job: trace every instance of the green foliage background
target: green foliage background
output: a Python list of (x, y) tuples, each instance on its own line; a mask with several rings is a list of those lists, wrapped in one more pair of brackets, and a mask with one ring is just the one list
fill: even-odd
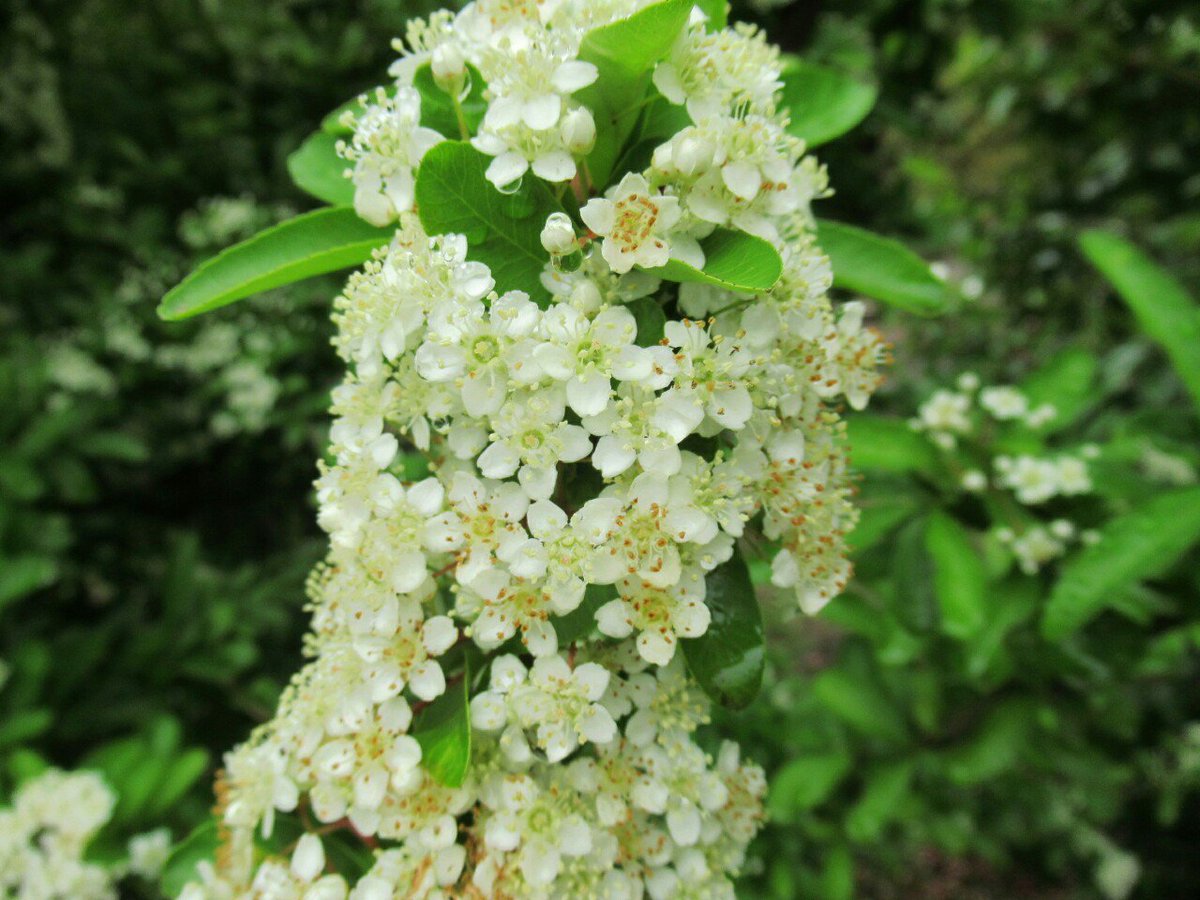
[[(0, 248), (0, 661), (0, 799), (41, 766), (100, 767), (123, 800), (96, 853), (114, 852), (127, 835), (166, 823), (179, 839), (205, 818), (218, 756), (265, 716), (299, 660), (304, 576), (321, 551), (309, 495), (336, 369), (326, 317), (336, 278), (291, 287), (189, 323), (164, 325), (153, 314), (161, 295), (202, 257), (312, 204), (288, 183), (285, 160), (330, 108), (381, 77), (405, 21), (433, 5), (398, 1), (17, 0), (0, 13)], [(1200, 579), (1184, 548), (1114, 584), (1078, 630), (1043, 629), (1059, 571), (1022, 579), (988, 570), (978, 626), (947, 625), (936, 572), (937, 533), (979, 538), (991, 515), (961, 498), (938, 463), (898, 451), (890, 461), (863, 459), (862, 503), (876, 520), (850, 593), (812, 621), (763, 591), (771, 653), (767, 685), (754, 707), (716, 723), (769, 769), (772, 817), (743, 886), (745, 897), (1166, 897), (1196, 893), (1200, 765)], [(1096, 225), (1127, 236), (1195, 293), (1200, 281), (1200, 14), (1182, 0), (853, 0), (849, 2), (739, 5), (734, 15), (760, 21), (784, 48), (879, 86), (879, 102), (864, 126), (820, 150), (838, 192), (822, 214), (897, 236), (944, 267), (962, 302), (940, 321), (882, 311), (897, 362), (870, 415), (902, 423), (929, 392), (969, 368), (989, 383), (1020, 382), (1038, 370), (1059, 407), (1074, 401), (1068, 427), (1035, 446), (1101, 445), (1097, 498), (1071, 512), (1097, 527), (1189, 488), (1200, 465), (1198, 413), (1170, 361), (1077, 247), (1079, 233)]]

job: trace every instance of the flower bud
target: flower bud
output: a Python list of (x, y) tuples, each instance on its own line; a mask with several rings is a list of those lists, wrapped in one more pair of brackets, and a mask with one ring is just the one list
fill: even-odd
[(562, 256), (574, 252), (577, 248), (577, 241), (574, 227), (570, 219), (566, 214), (560, 212), (550, 214), (540, 235), (543, 248), (553, 256)]
[(431, 57), (431, 68), (435, 83), (444, 91), (454, 96), (460, 96), (465, 83), (466, 74), (465, 61), (461, 52), (457, 47), (451, 44), (442, 44), (433, 50)]
[(566, 113), (561, 122), (561, 134), (565, 145), (569, 152), (576, 156), (585, 155), (591, 151), (594, 145), (596, 136), (596, 129), (593, 117), (588, 108), (580, 107)]

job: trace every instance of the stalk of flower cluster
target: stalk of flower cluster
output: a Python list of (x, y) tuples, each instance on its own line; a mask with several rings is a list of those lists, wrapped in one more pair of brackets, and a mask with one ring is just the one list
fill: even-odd
[[(317, 482), (320, 526), (329, 534), (329, 556), (311, 577), (310, 661), (287, 688), (274, 718), (228, 756), (219, 787), (225, 848), (187, 897), (423, 898), (428, 897), (727, 897), (762, 817), (763, 773), (728, 742), (710, 755), (694, 739), (710, 710), (678, 647), (707, 632), (706, 574), (732, 558), (736, 541), (753, 528), (772, 549), (772, 579), (813, 613), (840, 591), (850, 574), (842, 539), (855, 522), (838, 402), (861, 409), (874, 389), (883, 346), (856, 303), (831, 307), (829, 262), (814, 241), (809, 203), (826, 192), (825, 176), (778, 112), (779, 53), (749, 26), (710, 31), (698, 11), (654, 76), (655, 88), (693, 123), (660, 143), (643, 171), (617, 173), (608, 189), (588, 197), (584, 157), (595, 143), (598, 117), (574, 96), (597, 78), (596, 66), (577, 58), (584, 33), (647, 6), (635, 0), (517, 3), (482, 0), (410, 26), (394, 89), (367, 97), (343, 154), (353, 167), (356, 208), (368, 222), (395, 224), (394, 240), (351, 278), (336, 304), (337, 349), (349, 372), (334, 394), (330, 453)], [(519, 288), (501, 291), (462, 235), (428, 235), (413, 212), (415, 175), (425, 151), (446, 137), (423, 126), (414, 73), (429, 60), (438, 83), (460, 90), (473, 71), (487, 82), (487, 110), (470, 142), (490, 159), (486, 176), (501, 190), (531, 176), (580, 194), (579, 218), (556, 213), (544, 225), (546, 305)], [(745, 296), (704, 284), (665, 282), (654, 271), (673, 258), (703, 268), (702, 239), (719, 226), (747, 231), (775, 245), (784, 273), (770, 291)], [(468, 685), (472, 761), (462, 784), (446, 784), (432, 773), (413, 715)], [(373, 866), (355, 882), (330, 863), (324, 836), (340, 830), (375, 850)], [(255, 834), (271, 835), (280, 813), (311, 823), (307, 835), (275, 852), (256, 847)], [(645, 342), (629, 304), (648, 299), (668, 314), (660, 340)], [(580, 637), (560, 640), (565, 619), (595, 595), (603, 599)], [(407, 475), (414, 454), (427, 461), (427, 476)]]

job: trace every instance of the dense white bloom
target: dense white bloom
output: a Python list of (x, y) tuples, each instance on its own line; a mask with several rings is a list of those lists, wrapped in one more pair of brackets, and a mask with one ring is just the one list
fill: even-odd
[[(313, 625), (305, 647), (311, 658), (284, 693), (275, 716), (225, 759), (217, 807), (229, 836), (217, 866), (203, 867), (187, 898), (249, 896), (375, 900), (461, 896), (726, 898), (762, 815), (763, 774), (727, 745), (714, 762), (693, 740), (710, 709), (678, 650), (713, 627), (705, 582), (752, 530), (774, 548), (771, 578), (811, 614), (833, 599), (851, 574), (843, 540), (857, 518), (840, 408), (862, 408), (878, 385), (887, 347), (857, 302), (830, 304), (831, 264), (816, 242), (810, 204), (827, 193), (826, 175), (776, 110), (780, 56), (753, 27), (708, 30), (695, 13), (653, 75), (654, 86), (692, 122), (639, 155), (645, 171), (606, 171), (635, 152), (611, 157), (611, 111), (588, 108), (605, 87), (583, 44), (586, 33), (639, 11), (645, 0), (480, 0), (410, 25), (388, 90), (368, 97), (341, 152), (353, 168), (356, 209), (369, 222), (395, 225), (394, 236), (349, 281), (336, 302), (334, 344), (348, 371), (333, 395), (330, 446), (317, 480), (318, 521), (329, 537), (329, 554), (308, 581)], [(544, 262), (540, 279), (514, 284), (513, 268), (464, 223), (465, 235), (427, 236), (413, 210), (416, 176), (431, 145), (462, 138), (478, 151), (499, 211), (511, 208), (525, 235), (510, 250)], [(719, 228), (750, 232), (779, 250), (782, 274), (770, 290), (741, 295), (669, 261), (704, 269), (703, 245)], [(325, 870), (327, 844), (311, 833), (277, 856), (254, 839), (291, 814), (387, 842), (367, 874), (350, 882)], [(972, 431), (974, 387), (923, 406), (919, 428), (955, 439)], [(429, 731), (449, 724), (473, 732), (466, 772)], [(1087, 478), (1063, 454), (1053, 469), (1058, 493), (1081, 490)], [(987, 402), (1007, 416), (1012, 399), (992, 393)]]
[(67, 772), (51, 769), (20, 785), (12, 799), (12, 807), (0, 808), (0, 893), (7, 897), (32, 898), (79, 898), (83, 900), (109, 900), (116, 897), (116, 874), (99, 864), (84, 860), (85, 851), (97, 832), (109, 821), (118, 798), (97, 774), (90, 772)]

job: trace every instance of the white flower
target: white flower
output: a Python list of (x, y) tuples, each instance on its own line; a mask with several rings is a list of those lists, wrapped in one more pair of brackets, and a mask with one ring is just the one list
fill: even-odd
[(525, 384), (536, 381), (540, 374), (529, 361), (533, 345), (531, 338), (542, 313), (523, 291), (511, 291), (492, 301), (488, 310), (479, 301), (438, 309), (431, 318), (425, 341), (418, 349), (415, 356), (417, 372), (432, 382), (453, 381), (459, 385), (464, 408), (469, 415), (477, 417), (497, 412), (503, 403), (510, 383)]
[(478, 466), (486, 478), (503, 479), (517, 473), (521, 485), (532, 500), (548, 499), (555, 486), (557, 463), (575, 462), (587, 456), (592, 451), (592, 444), (587, 431), (581, 426), (570, 424), (565, 420), (566, 392), (559, 387), (534, 391), (512, 394), (493, 420), (492, 443), (478, 457)]
[(626, 273), (636, 265), (646, 268), (661, 267), (668, 262), (670, 248), (666, 235), (680, 218), (678, 199), (670, 195), (652, 194), (644, 177), (630, 172), (608, 193), (607, 199), (593, 198), (579, 211), (583, 221), (596, 235), (604, 237), (601, 253), (614, 272)]
[(654, 357), (649, 351), (634, 344), (638, 323), (625, 307), (609, 307), (602, 310), (591, 320), (573, 307), (560, 304), (547, 311), (541, 323), (541, 333), (545, 340), (534, 351), (539, 368), (549, 377), (564, 382), (568, 404), (581, 417), (595, 416), (604, 411), (611, 394), (611, 380), (636, 381), (652, 378)]
[(1028, 401), (1024, 394), (1014, 388), (1007, 386), (987, 387), (980, 391), (979, 398), (980, 406), (992, 415), (995, 419), (1003, 421), (1024, 418), (1028, 411)]
[(399, 214), (413, 208), (415, 183), (414, 172), (426, 152), (444, 138), (437, 131), (420, 126), (420, 96), (413, 88), (402, 87), (391, 97), (381, 89), (370, 103), (363, 101), (364, 112), (353, 119), (355, 134), (351, 145), (338, 145), (342, 156), (354, 164), (353, 179), (355, 187), (354, 202), (356, 212), (370, 223), (381, 226), (391, 223)]

